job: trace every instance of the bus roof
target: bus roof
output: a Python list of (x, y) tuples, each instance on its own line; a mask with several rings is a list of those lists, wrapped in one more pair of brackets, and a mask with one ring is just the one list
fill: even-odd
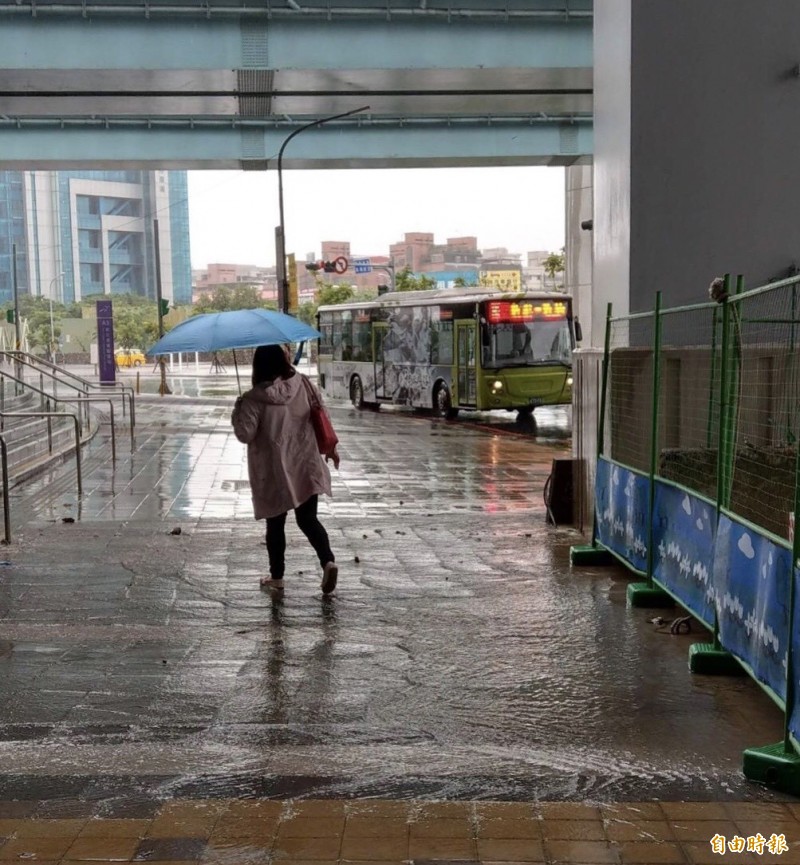
[(570, 300), (571, 296), (562, 292), (548, 291), (535, 291), (505, 292), (484, 286), (473, 286), (442, 289), (411, 291), (398, 291), (386, 293), (373, 300), (321, 306), (317, 312), (353, 309), (437, 305), (441, 303), (478, 302), (486, 300)]

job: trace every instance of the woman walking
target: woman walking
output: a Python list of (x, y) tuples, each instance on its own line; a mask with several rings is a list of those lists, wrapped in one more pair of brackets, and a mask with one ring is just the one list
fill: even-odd
[(285, 559), (285, 523), (288, 510), (294, 510), (297, 523), (315, 550), (323, 570), (321, 588), (325, 595), (336, 589), (338, 571), (327, 533), (317, 517), (318, 496), (321, 492), (331, 496), (331, 478), (326, 462), (331, 459), (336, 469), (340, 465), (336, 448), (322, 460), (310, 417), (309, 386), (322, 406), (318, 390), (293, 368), (283, 346), (258, 346), (253, 357), (252, 388), (237, 399), (231, 416), (236, 439), (248, 445), (248, 470), (255, 520), (266, 519), (266, 538), (270, 575), (260, 580), (261, 587), (279, 589), (284, 587)]

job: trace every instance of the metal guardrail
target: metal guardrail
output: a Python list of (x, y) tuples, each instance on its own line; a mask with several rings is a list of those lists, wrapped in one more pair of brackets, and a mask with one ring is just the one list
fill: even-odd
[[(87, 434), (91, 431), (90, 405), (101, 402), (108, 405), (111, 434), (112, 462), (116, 462), (116, 430), (114, 406), (115, 397), (120, 396), (123, 416), (130, 410), (130, 428), (131, 452), (134, 451), (135, 404), (133, 387), (119, 383), (113, 384), (120, 389), (109, 395), (108, 386), (89, 381), (50, 362), (25, 352), (5, 351), (0, 354), (13, 364), (18, 376), (0, 369), (0, 430), (4, 430), (6, 418), (47, 418), (48, 454), (53, 454), (53, 418), (71, 418), (74, 426), (77, 487), (78, 496), (82, 496), (83, 486), (82, 481), (81, 426), (84, 417)], [(14, 381), (16, 393), (23, 393), (26, 388), (31, 392), (39, 394), (42, 408), (50, 408), (51, 403), (75, 404), (78, 412), (44, 411), (5, 411), (5, 380)], [(4, 545), (12, 542), (9, 493), (10, 483), (8, 464), (9, 443), (0, 431), (0, 467), (2, 478)], [(39, 387), (24, 378), (23, 367), (39, 373)], [(75, 391), (75, 395), (59, 397), (57, 391), (59, 383)], [(52, 394), (45, 389), (45, 377), (52, 382)], [(104, 395), (89, 393), (102, 388)]]
[(8, 448), (4, 437), (0, 434), (0, 468), (2, 472), (3, 504), (4, 528), (4, 543), (7, 544), (11, 542), (10, 507), (9, 500), (8, 458)]
[[(78, 496), (82, 495), (83, 488), (82, 481), (82, 464), (80, 426), (80, 422), (77, 414), (62, 412), (0, 412), (0, 419), (11, 417), (45, 417), (48, 421), (48, 451), (52, 455), (52, 418), (71, 418), (74, 424), (77, 489)], [(8, 444), (0, 433), (0, 461), (2, 465), (2, 478), (4, 525), (4, 543), (9, 544), (11, 540), (11, 526), (9, 496)]]
[[(5, 371), (0, 371), (0, 380), (7, 378), (26, 387), (34, 392), (44, 396), (48, 400), (58, 403), (65, 403), (88, 404), (101, 402), (109, 404), (110, 414), (112, 457), (112, 462), (116, 462), (116, 437), (113, 400), (109, 398), (88, 396), (67, 398), (57, 397)], [(131, 452), (135, 451), (134, 428), (132, 424), (130, 428)], [(0, 400), (4, 393), (0, 390)]]
[(123, 418), (126, 414), (126, 399), (130, 410), (131, 426), (135, 426), (135, 405), (134, 388), (121, 382), (102, 384), (90, 381), (52, 362), (30, 353), (14, 350), (8, 350), (0, 353), (0, 357), (5, 356), (40, 373), (40, 386), (44, 387), (41, 377), (46, 373), (54, 383), (54, 393), (57, 394), (57, 383), (82, 391), (88, 395), (90, 390), (99, 390), (106, 394), (118, 387), (118, 393), (121, 397)]

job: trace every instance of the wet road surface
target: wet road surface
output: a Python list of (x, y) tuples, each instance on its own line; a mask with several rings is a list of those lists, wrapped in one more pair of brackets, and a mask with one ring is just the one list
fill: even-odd
[(116, 468), (98, 438), (85, 460), (84, 496), (78, 501), (69, 464), (16, 492), (12, 502), (16, 540), (0, 565), (1, 638), (0, 799), (39, 797), (105, 803), (109, 812), (144, 798), (274, 796), (537, 800), (780, 799), (743, 779), (740, 770), (742, 749), (782, 739), (782, 715), (750, 680), (690, 676), (686, 665), (689, 644), (707, 639), (705, 632), (676, 636), (661, 632), (625, 603), (626, 571), (571, 569), (567, 555), (578, 534), (546, 525), (542, 491), (553, 458), (568, 453), (564, 436), (534, 438), (398, 413), (332, 408), (344, 461), (334, 480), (334, 496), (319, 506), (340, 565), (339, 589), (331, 599), (322, 598), (315, 556), (290, 519), (286, 595), (277, 599), (257, 589), (267, 561), (261, 525), (252, 519), (243, 448), (230, 433), (230, 402), (141, 398), (134, 455), (120, 448)]

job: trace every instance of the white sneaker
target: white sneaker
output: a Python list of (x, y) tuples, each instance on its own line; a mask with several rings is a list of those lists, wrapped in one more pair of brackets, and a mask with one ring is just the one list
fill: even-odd
[(324, 565), (321, 586), (323, 594), (329, 594), (334, 591), (337, 583), (338, 573), (338, 568), (335, 562), (329, 562)]
[(283, 579), (277, 579), (265, 578), (260, 580), (260, 587), (263, 589), (280, 590), (284, 590), (284, 583)]

